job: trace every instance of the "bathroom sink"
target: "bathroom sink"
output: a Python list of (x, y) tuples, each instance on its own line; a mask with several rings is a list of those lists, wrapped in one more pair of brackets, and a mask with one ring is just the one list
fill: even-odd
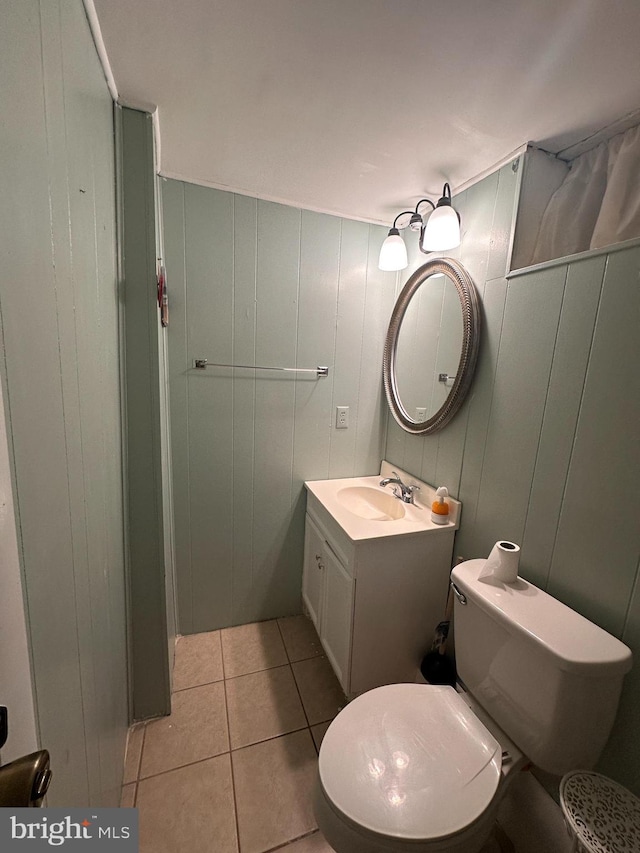
[(397, 498), (391, 494), (380, 489), (367, 486), (352, 486), (340, 489), (337, 493), (337, 498), (344, 508), (361, 518), (373, 521), (391, 521), (405, 518), (405, 505)]
[[(352, 542), (366, 540), (449, 530), (458, 528), (460, 503), (450, 497), (450, 521), (444, 525), (437, 525), (431, 519), (431, 505), (435, 498), (435, 488), (383, 460), (379, 475), (310, 481), (305, 482), (307, 493), (307, 511), (311, 510), (311, 514), (327, 512), (331, 519), (324, 524), (336, 523)], [(417, 486), (413, 504), (404, 503), (393, 495), (390, 485), (380, 488), (380, 480), (400, 476), (404, 483)]]

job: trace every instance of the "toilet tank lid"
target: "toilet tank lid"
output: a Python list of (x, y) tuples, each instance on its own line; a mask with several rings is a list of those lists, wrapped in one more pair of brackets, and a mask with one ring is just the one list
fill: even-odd
[(625, 644), (569, 607), (520, 577), (514, 584), (505, 584), (491, 577), (478, 579), (486, 560), (478, 559), (463, 562), (452, 570), (452, 580), (464, 594), (512, 634), (518, 633), (535, 645), (539, 651), (552, 657), (560, 669), (591, 677), (620, 676), (629, 671), (632, 665), (632, 653)]

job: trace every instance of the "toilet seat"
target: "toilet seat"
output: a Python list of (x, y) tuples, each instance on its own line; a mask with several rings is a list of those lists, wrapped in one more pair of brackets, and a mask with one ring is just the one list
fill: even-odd
[(462, 832), (484, 814), (495, 796), (501, 777), (501, 746), (452, 687), (414, 684), (394, 684), (374, 689), (358, 697), (344, 709), (327, 730), (320, 749), (318, 769), (323, 792), (335, 810), (366, 832), (399, 840), (422, 841), (447, 837)]

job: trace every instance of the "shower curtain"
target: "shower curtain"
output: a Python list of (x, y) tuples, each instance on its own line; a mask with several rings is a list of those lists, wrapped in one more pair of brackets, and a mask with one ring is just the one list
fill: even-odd
[(534, 253), (533, 264), (591, 249), (599, 248), (640, 236), (640, 124), (620, 134), (575, 158), (564, 181), (552, 197), (543, 216)]

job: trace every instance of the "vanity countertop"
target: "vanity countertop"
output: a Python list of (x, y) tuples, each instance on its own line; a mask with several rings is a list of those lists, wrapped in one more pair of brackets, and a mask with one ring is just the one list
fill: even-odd
[[(352, 541), (457, 529), (459, 522), (461, 503), (449, 497), (450, 509), (450, 520), (444, 525), (435, 524), (431, 519), (431, 504), (435, 498), (435, 488), (383, 461), (380, 474), (374, 476), (310, 481), (305, 482), (306, 489), (327, 511)], [(393, 476), (396, 471), (405, 484), (418, 486), (414, 504), (405, 503), (393, 496), (391, 485), (380, 487), (380, 479)]]

